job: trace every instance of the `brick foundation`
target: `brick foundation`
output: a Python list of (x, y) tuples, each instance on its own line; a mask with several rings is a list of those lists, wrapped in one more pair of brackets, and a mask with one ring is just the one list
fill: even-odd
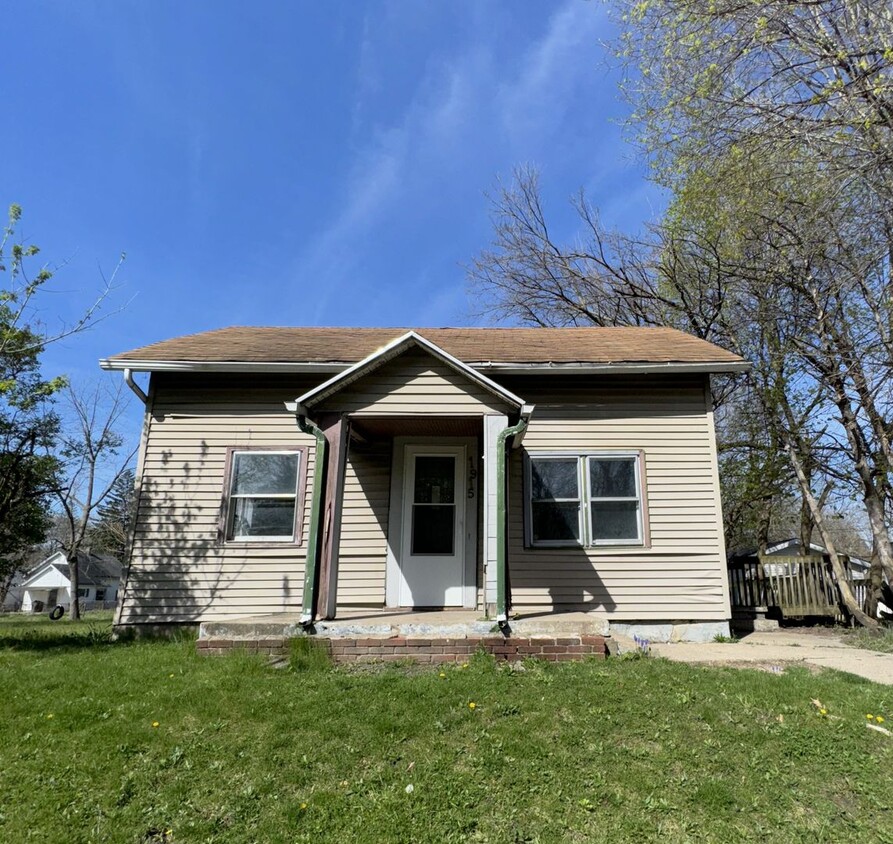
[[(498, 661), (515, 661), (527, 658), (535, 658), (550, 661), (569, 661), (606, 656), (605, 638), (601, 636), (582, 635), (566, 637), (536, 637), (526, 638), (494, 636), (457, 638), (406, 638), (397, 636), (388, 638), (320, 638), (313, 639), (327, 649), (333, 661), (337, 663), (381, 663), (407, 661), (433, 664), (463, 662), (479, 650), (492, 654)], [(263, 639), (198, 639), (197, 646), (199, 654), (220, 655), (239, 649), (251, 653), (282, 656), (288, 652), (288, 639), (279, 637)]]

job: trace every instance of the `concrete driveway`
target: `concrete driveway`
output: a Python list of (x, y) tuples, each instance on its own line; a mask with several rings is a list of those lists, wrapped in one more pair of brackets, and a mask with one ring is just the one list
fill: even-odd
[(728, 665), (769, 669), (776, 665), (797, 663), (820, 668), (829, 668), (851, 673), (882, 684), (893, 685), (893, 655), (857, 648), (844, 644), (838, 636), (786, 630), (752, 633), (735, 643), (655, 643), (650, 646), (653, 653), (673, 661)]

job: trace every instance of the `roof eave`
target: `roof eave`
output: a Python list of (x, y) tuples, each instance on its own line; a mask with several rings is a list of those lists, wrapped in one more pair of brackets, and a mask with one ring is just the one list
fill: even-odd
[(475, 369), (496, 372), (507, 375), (543, 372), (574, 374), (647, 374), (671, 372), (676, 373), (729, 373), (746, 372), (751, 369), (751, 365), (747, 360), (723, 362), (717, 361), (693, 362), (668, 361), (664, 362), (615, 362), (593, 363), (587, 362), (539, 363), (489, 362), (478, 362), (471, 364)]
[[(543, 372), (574, 374), (601, 374), (706, 373), (711, 374), (747, 372), (752, 367), (747, 361), (719, 362), (634, 362), (599, 363), (575, 362), (568, 363), (534, 362), (527, 363), (488, 361), (484, 362), (466, 362), (466, 366), (479, 372), (485, 371), (509, 375)], [(127, 360), (110, 358), (100, 360), (100, 367), (107, 371), (163, 372), (274, 373), (307, 373), (311, 374), (342, 373), (352, 367), (348, 362), (286, 362), (228, 361)]]
[(311, 373), (341, 372), (350, 365), (343, 362), (321, 362), (281, 361), (265, 362), (232, 360), (224, 361), (125, 359), (106, 358), (99, 361), (100, 367), (107, 371), (123, 371), (127, 369), (138, 372), (224, 372)]

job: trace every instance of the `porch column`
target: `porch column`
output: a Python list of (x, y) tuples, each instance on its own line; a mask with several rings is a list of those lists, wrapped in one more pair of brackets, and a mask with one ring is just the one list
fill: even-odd
[(508, 416), (503, 414), (491, 414), (483, 416), (483, 453), (484, 467), (483, 490), (483, 533), (484, 555), (484, 607), (488, 618), (495, 618), (497, 595), (497, 462), (496, 456), (498, 434), (508, 426)]
[(349, 422), (343, 414), (330, 413), (318, 415), (318, 425), (325, 435), (329, 452), (326, 471), (325, 494), (322, 511), (322, 537), (320, 553), (320, 563), (316, 610), (317, 617), (323, 619), (333, 618), (336, 612), (338, 563), (345, 470), (348, 447), (348, 436)]

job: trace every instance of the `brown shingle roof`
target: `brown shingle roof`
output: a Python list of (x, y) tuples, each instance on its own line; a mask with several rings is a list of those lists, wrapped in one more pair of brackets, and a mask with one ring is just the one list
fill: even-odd
[[(573, 327), (569, 328), (418, 328), (413, 330), (450, 354), (467, 363), (586, 363), (590, 364), (631, 363), (686, 363), (741, 364), (741, 358), (708, 342), (671, 328), (611, 327)], [(400, 328), (235, 327), (230, 327), (171, 339), (112, 356), (110, 362), (139, 361), (297, 363), (355, 363), (411, 329)]]

